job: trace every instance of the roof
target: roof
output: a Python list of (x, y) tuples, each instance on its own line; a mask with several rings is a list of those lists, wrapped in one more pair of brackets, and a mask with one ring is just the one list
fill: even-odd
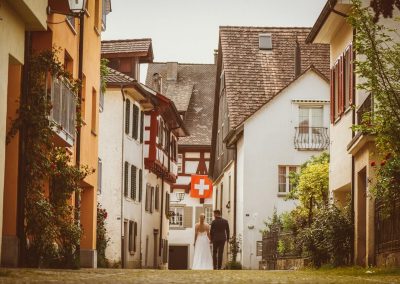
[[(329, 78), (329, 59), (330, 55), (329, 45), (315, 44), (305, 44), (305, 40), (311, 29), (302, 27), (220, 27), (220, 46), (222, 53), (226, 92), (229, 115), (230, 128), (234, 129), (263, 105), (269, 101), (282, 89), (295, 79), (295, 56), (296, 38), (299, 43), (301, 58), (301, 73), (313, 64), (325, 77)], [(259, 50), (259, 34), (272, 34), (272, 50)]]
[(162, 93), (172, 100), (173, 100), (179, 112), (184, 112), (184, 123), (190, 135), (179, 140), (179, 145), (211, 145), (212, 121), (213, 110), (214, 102), (215, 88), (216, 64), (201, 64), (177, 63), (177, 80), (167, 80), (167, 63), (160, 62), (149, 64), (147, 72), (146, 84), (151, 87), (152, 83), (153, 74), (157, 73), (161, 75), (163, 79), (162, 84), (163, 88)]
[(306, 39), (306, 43), (312, 43), (324, 24), (333, 8), (336, 4), (338, 0), (328, 0), (325, 5), (323, 9), (317, 19), (309, 34)]
[(135, 39), (113, 40), (107, 40), (101, 42), (101, 51), (102, 57), (131, 57), (129, 56), (147, 57), (147, 62), (151, 62), (153, 59), (152, 40), (149, 38), (144, 38), (142, 39)]
[(107, 85), (119, 85), (128, 84), (134, 82), (135, 80), (129, 76), (126, 75), (118, 71), (111, 68), (107, 67), (108, 73), (106, 77), (105, 78)]

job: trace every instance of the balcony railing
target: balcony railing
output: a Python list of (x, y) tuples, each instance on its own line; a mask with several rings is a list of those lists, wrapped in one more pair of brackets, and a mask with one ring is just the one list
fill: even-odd
[(66, 80), (59, 78), (51, 78), (51, 93), (52, 109), (50, 117), (57, 125), (55, 131), (65, 146), (71, 146), (74, 144), (76, 127), (76, 99), (75, 95), (71, 89), (70, 84)]
[(329, 146), (329, 139), (328, 128), (322, 127), (295, 127), (295, 134), (294, 143), (295, 149), (302, 150), (326, 150)]

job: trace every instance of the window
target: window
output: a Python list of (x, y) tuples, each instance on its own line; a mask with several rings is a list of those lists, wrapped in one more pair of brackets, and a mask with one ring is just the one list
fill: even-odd
[(134, 250), (134, 223), (133, 221), (129, 221), (129, 251), (132, 253)]
[(137, 140), (138, 138), (139, 120), (139, 109), (134, 103), (133, 106), (133, 111), (132, 128), (132, 137)]
[(129, 166), (128, 162), (125, 162), (124, 167), (124, 196), (127, 197), (128, 197), (128, 193), (129, 189), (128, 190), (129, 183), (129, 179), (128, 181), (129, 175)]
[(222, 214), (223, 206), (223, 183), (221, 183), (220, 190), (220, 208)]
[(97, 171), (98, 175), (98, 193), (101, 193), (102, 191), (102, 161), (99, 157), (98, 160), (98, 167)]
[(292, 183), (290, 180), (290, 173), (295, 172), (297, 172), (299, 167), (295, 166), (279, 166), (278, 179), (278, 192), (281, 193), (289, 193), (292, 189)]
[(146, 189), (145, 206), (145, 211), (150, 212), (151, 204), (152, 206), (151, 195), (151, 188), (150, 184), (148, 184), (146, 185)]
[(165, 206), (165, 214), (168, 219), (170, 212), (170, 194), (168, 193), (166, 193), (165, 199), (166, 197)]
[(73, 60), (69, 53), (65, 50), (64, 55), (64, 70), (71, 74), (72, 76), (73, 74)]
[(127, 99), (126, 101), (125, 110), (125, 133), (128, 134), (129, 134), (130, 128), (130, 100)]
[(97, 101), (97, 94), (95, 89), (93, 87), (92, 92), (92, 98), (91, 123), (91, 128), (92, 132), (96, 134), (97, 132), (97, 112), (98, 108)]
[(215, 195), (215, 209), (218, 210), (218, 192), (219, 194), (218, 188), (216, 188)]
[(137, 170), (135, 166), (133, 164), (131, 167), (131, 191), (130, 195), (131, 199), (136, 200), (136, 185), (136, 176)]
[(171, 207), (171, 210), (172, 216), (170, 219), (170, 226), (173, 227), (179, 227), (183, 228), (183, 220), (184, 208), (182, 207)]
[(136, 243), (137, 245), (137, 239), (138, 231), (137, 222), (134, 222), (134, 226), (133, 231), (134, 229), (133, 237), (134, 241), (133, 239), (133, 251), (136, 252), (137, 248)]
[(335, 122), (353, 102), (354, 98), (354, 73), (353, 54), (352, 45), (349, 45), (342, 54), (334, 65), (331, 70), (331, 123)]
[(142, 192), (143, 174), (142, 169), (139, 169), (139, 202), (143, 201), (142, 200)]
[(159, 210), (160, 196), (160, 192), (158, 184), (155, 189), (155, 209), (158, 210)]
[(271, 34), (260, 34), (259, 37), (259, 49), (262, 50), (271, 50), (272, 48), (272, 39)]
[(141, 111), (140, 116), (140, 143), (143, 143), (144, 133), (144, 113), (145, 112)]
[(183, 156), (182, 154), (178, 154), (178, 173), (183, 173), (183, 169), (182, 165), (183, 161)]
[(75, 30), (75, 17), (72, 15), (67, 15), (66, 18), (68, 24)]
[(213, 212), (212, 207), (205, 207), (204, 209), (205, 219), (206, 223), (211, 224), (211, 223), (213, 220)]

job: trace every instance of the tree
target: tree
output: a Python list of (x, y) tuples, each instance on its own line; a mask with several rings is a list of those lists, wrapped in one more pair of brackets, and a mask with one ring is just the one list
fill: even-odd
[(374, 17), (374, 21), (377, 22), (381, 14), (386, 18), (391, 17), (389, 18), (393, 17), (393, 12), (396, 6), (399, 10), (400, 8), (400, 0), (371, 0), (370, 5), (373, 9), (375, 13)]

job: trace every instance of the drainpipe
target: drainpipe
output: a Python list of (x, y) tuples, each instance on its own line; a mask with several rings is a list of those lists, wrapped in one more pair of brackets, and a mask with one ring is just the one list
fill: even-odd
[(159, 247), (159, 255), (161, 258), (162, 248), (162, 241), (163, 227), (163, 223), (164, 205), (164, 176), (163, 174), (161, 181), (162, 179), (161, 194), (161, 200), (160, 217), (160, 230)]
[[(354, 244), (355, 238), (355, 212), (354, 214), (355, 207), (354, 203), (355, 189), (355, 159), (353, 155), (352, 154), (351, 161), (351, 213), (351, 223), (353, 230), (352, 236), (351, 239), (351, 263), (354, 264), (355, 262)], [(352, 108), (352, 125), (356, 125), (356, 112), (355, 108)], [(356, 90), (355, 85), (354, 83), (353, 85), (353, 100), (355, 103)], [(356, 137), (355, 136), (355, 132), (353, 130), (352, 132), (352, 138)], [(355, 30), (353, 33), (353, 43), (355, 39)], [(353, 82), (355, 83), (355, 74), (353, 74)], [(355, 52), (353, 49), (353, 56), (351, 57), (355, 58)]]
[[(16, 219), (17, 227), (17, 237), (19, 240), (20, 246), (19, 244), (18, 265), (20, 267), (24, 267), (26, 264), (26, 248), (25, 225), (25, 206), (26, 186), (25, 182), (26, 170), (26, 161), (25, 157), (26, 141), (27, 131), (24, 123), (21, 127), (19, 135), (19, 146), (18, 165), (17, 206), (17, 215)], [(31, 41), (31, 32), (25, 32), (25, 45), (24, 62), (21, 86), (22, 92), (21, 91), (20, 105), (26, 104), (29, 96), (29, 72), (32, 42)]]
[[(84, 26), (84, 21), (85, 13), (80, 13), (79, 17), (80, 21), (79, 42), (79, 51), (78, 73), (78, 77), (81, 82), (83, 81), (83, 48)], [(80, 166), (81, 152), (81, 126), (79, 126), (77, 130), (76, 143), (76, 165), (79, 169)], [(80, 202), (81, 196), (80, 192), (75, 192), (75, 210), (75, 220), (76, 224), (80, 226)], [(79, 240), (76, 250), (75, 255), (80, 267), (80, 241)], [(80, 103), (82, 100), (82, 88), (80, 88), (78, 94), (78, 99)]]
[(125, 241), (124, 228), (123, 208), (124, 202), (124, 150), (125, 128), (125, 99), (124, 88), (122, 84), (121, 86), (122, 102), (122, 111), (123, 117), (122, 122), (122, 126), (121, 155), (121, 212), (120, 216), (121, 222), (121, 264), (122, 268), (125, 268), (125, 254), (124, 245)]
[(234, 197), (233, 212), (234, 216), (233, 227), (233, 236), (235, 236), (236, 238), (237, 226), (237, 186), (237, 144), (235, 144), (234, 161)]

